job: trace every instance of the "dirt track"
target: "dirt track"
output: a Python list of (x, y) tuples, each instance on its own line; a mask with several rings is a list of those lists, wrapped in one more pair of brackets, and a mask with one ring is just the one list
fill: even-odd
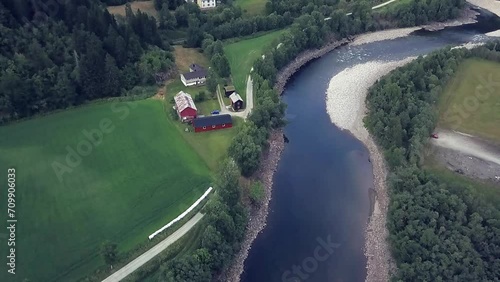
[(488, 143), (476, 137), (463, 133), (446, 130), (438, 130), (439, 139), (433, 139), (429, 142), (433, 145), (425, 155), (430, 156), (443, 166), (455, 172), (474, 179), (479, 179), (496, 184), (500, 184), (500, 147)]
[(500, 148), (496, 148), (473, 136), (458, 132), (443, 130), (438, 131), (439, 139), (432, 139), (432, 143), (440, 147), (448, 148), (462, 153), (466, 155), (474, 157), (490, 162), (500, 165)]

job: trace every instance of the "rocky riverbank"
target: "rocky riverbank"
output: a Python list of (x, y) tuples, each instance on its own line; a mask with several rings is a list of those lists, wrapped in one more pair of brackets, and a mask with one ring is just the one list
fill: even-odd
[(263, 154), (260, 167), (256, 174), (256, 178), (261, 181), (265, 189), (265, 195), (261, 205), (257, 208), (253, 208), (250, 212), (249, 221), (246, 232), (246, 235), (239, 252), (235, 257), (233, 264), (224, 275), (222, 281), (240, 281), (240, 277), (244, 269), (244, 263), (251, 248), (253, 242), (266, 225), (266, 222), (269, 210), (269, 205), (272, 195), (273, 177), (279, 163), (280, 158), (284, 148), (284, 139), (283, 130), (279, 129), (272, 132), (268, 141), (269, 143), (269, 148)]
[(390, 274), (395, 268), (387, 240), (389, 233), (386, 226), (389, 200), (386, 184), (387, 172), (383, 156), (364, 126), (363, 119), (367, 113), (365, 102), (368, 90), (376, 81), (394, 69), (411, 61), (416, 58), (409, 58), (404, 60), (391, 62), (370, 62), (354, 66), (339, 73), (331, 79), (327, 92), (327, 111), (332, 122), (340, 128), (349, 131), (366, 146), (370, 154), (370, 158), (373, 168), (374, 189), (376, 193), (373, 211), (367, 226), (365, 237), (365, 254), (367, 258), (367, 274), (366, 281), (389, 282)]
[(291, 76), (303, 66), (310, 61), (314, 59), (319, 58), (333, 50), (339, 47), (347, 44), (352, 41), (349, 37), (345, 39), (339, 40), (332, 39), (330, 42), (320, 49), (307, 50), (302, 52), (297, 56), (295, 60), (291, 62), (278, 72), (276, 80), (274, 87), (278, 92), (280, 96), (284, 90), (284, 88)]

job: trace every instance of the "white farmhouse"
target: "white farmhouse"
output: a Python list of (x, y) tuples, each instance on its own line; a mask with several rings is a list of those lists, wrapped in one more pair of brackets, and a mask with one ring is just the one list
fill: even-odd
[(206, 82), (207, 72), (204, 68), (196, 64), (192, 64), (191, 66), (190, 64), (190, 71), (186, 73), (180, 75), (181, 80), (185, 86), (189, 86), (198, 85), (204, 84)]
[(189, 3), (193, 3), (196, 2), (196, 3), (201, 9), (205, 9), (214, 8), (216, 7), (216, 0), (184, 0)]

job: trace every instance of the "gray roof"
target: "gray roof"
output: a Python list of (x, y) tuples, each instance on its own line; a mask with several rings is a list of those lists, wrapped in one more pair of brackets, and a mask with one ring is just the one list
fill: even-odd
[(204, 70), (205, 69), (201, 66), (195, 63), (194, 63), (190, 65), (190, 69), (194, 71)]
[(183, 75), (186, 80), (189, 80), (197, 78), (206, 78), (207, 74), (206, 70), (200, 70), (196, 71), (185, 73)]
[(222, 115), (216, 115), (197, 118), (194, 119), (193, 122), (194, 127), (200, 127), (217, 125), (226, 124), (232, 124), (232, 119), (230, 115), (228, 114), (224, 114)]

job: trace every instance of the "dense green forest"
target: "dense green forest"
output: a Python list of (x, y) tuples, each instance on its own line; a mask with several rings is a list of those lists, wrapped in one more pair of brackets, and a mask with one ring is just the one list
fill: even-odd
[(498, 42), (469, 51), (464, 49), (446, 50), (439, 51), (417, 60), (393, 72), (376, 83), (370, 91), (367, 101), (369, 113), (365, 121), (367, 127), (383, 150), (391, 172), (389, 181), (390, 189), (390, 201), (388, 221), (391, 248), (399, 268), (393, 281), (497, 281), (500, 276), (500, 216), (499, 203), (492, 204), (483, 200), (476, 189), (460, 183), (445, 183), (436, 175), (421, 168), (425, 145), (437, 122), (438, 115), (436, 105), (438, 97), (449, 79), (453, 76), (459, 65), (464, 59), (474, 57), (500, 62), (500, 48)]
[(160, 39), (155, 19), (142, 13), (134, 15), (131, 11), (127, 12), (126, 23), (118, 25), (115, 20), (98, 2), (90, 0), (76, 0), (50, 6), (41, 5), (38, 1), (22, 0), (0, 0), (0, 37), (2, 42), (0, 49), (0, 122), (26, 117), (82, 103), (91, 100), (108, 97), (120, 96), (122, 92), (138, 84), (155, 82), (155, 73), (166, 72), (173, 66), (173, 57), (165, 43)]

